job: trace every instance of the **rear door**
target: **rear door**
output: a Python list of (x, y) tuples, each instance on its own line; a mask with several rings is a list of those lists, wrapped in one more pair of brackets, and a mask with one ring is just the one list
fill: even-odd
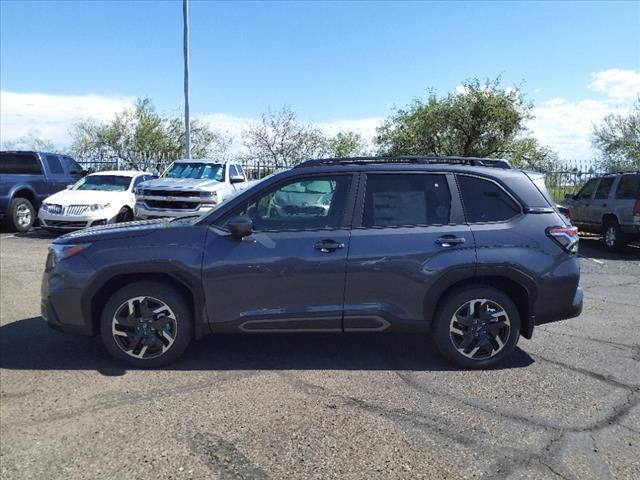
[(616, 215), (620, 224), (624, 227), (634, 227), (634, 207), (638, 199), (640, 199), (640, 174), (636, 173), (622, 174), (618, 183), (615, 189), (614, 197), (611, 201), (612, 205), (612, 210)]
[(608, 176), (602, 177), (596, 189), (590, 208), (585, 208), (585, 217), (591, 229), (598, 231), (601, 229), (604, 215), (612, 211), (612, 206), (609, 198), (617, 176), (612, 175)]
[(345, 331), (380, 331), (388, 329), (426, 328), (425, 310), (430, 297), (438, 297), (433, 286), (445, 284), (446, 277), (472, 275), (475, 267), (474, 239), (469, 226), (464, 224), (461, 206), (453, 176), (445, 173), (393, 172), (371, 172), (363, 175), (349, 251), (343, 327)]

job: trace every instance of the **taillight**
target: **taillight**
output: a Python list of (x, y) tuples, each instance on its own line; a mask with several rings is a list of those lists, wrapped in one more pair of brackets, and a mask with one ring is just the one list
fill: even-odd
[(634, 205), (633, 214), (635, 216), (640, 216), (640, 198), (638, 199), (637, 199)]
[(546, 228), (546, 234), (568, 252), (577, 254), (579, 237), (577, 228), (572, 226), (556, 226)]

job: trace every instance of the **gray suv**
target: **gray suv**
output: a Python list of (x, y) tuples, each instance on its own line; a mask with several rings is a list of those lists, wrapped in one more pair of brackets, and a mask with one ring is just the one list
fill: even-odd
[(626, 172), (622, 173), (609, 174), (589, 180), (576, 195), (568, 195), (565, 202), (569, 208), (572, 223), (582, 231), (601, 234), (606, 248), (612, 251), (621, 251), (627, 243), (640, 239), (640, 172)]
[(531, 338), (535, 325), (575, 317), (581, 313), (583, 298), (577, 254), (578, 232), (558, 212), (543, 185), (536, 184), (528, 173), (510, 168), (504, 162), (470, 158), (402, 157), (313, 160), (267, 178), (199, 218), (150, 221), (92, 228), (62, 236), (51, 244), (42, 283), (42, 315), (51, 327), (80, 335), (101, 335), (106, 350), (116, 358), (138, 367), (158, 367), (179, 358), (192, 339), (209, 333), (240, 332), (251, 334), (267, 332), (430, 332), (444, 357), (465, 368), (490, 368), (512, 352), (520, 336)]

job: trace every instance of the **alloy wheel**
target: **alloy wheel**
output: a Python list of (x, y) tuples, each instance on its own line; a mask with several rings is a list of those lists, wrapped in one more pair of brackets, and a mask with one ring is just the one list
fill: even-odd
[(177, 321), (174, 313), (169, 306), (160, 300), (149, 296), (139, 296), (127, 300), (117, 308), (112, 320), (112, 335), (118, 347), (128, 355), (140, 359), (148, 359), (161, 356), (172, 346), (175, 341), (177, 333)]
[(451, 318), (449, 326), (449, 337), (455, 349), (462, 355), (473, 360), (484, 360), (493, 357), (503, 350), (510, 336), (510, 319), (504, 308), (496, 302), (488, 299), (475, 299), (462, 304)]
[(610, 225), (606, 228), (604, 240), (606, 245), (611, 248), (612, 246), (613, 248), (616, 243), (616, 229), (614, 225)]
[(17, 222), (20, 227), (27, 227), (31, 224), (32, 220), (32, 214), (30, 209), (26, 205), (22, 204), (17, 207), (16, 212), (16, 218)]

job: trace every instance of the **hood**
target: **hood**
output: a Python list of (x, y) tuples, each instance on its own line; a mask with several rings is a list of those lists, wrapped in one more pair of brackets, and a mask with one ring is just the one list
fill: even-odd
[(166, 178), (159, 178), (157, 179), (151, 180), (141, 183), (138, 188), (158, 189), (177, 190), (197, 190), (212, 191), (224, 184), (216, 180), (204, 179), (188, 179)]
[(137, 221), (93, 227), (72, 232), (61, 236), (55, 239), (53, 243), (59, 244), (92, 243), (98, 241), (119, 238), (127, 238), (147, 235), (159, 229), (166, 228), (173, 226), (184, 226), (185, 220), (172, 222), (166, 219), (156, 219), (152, 220)]
[(72, 205), (87, 205), (99, 203), (107, 203), (122, 195), (131, 194), (128, 192), (117, 192), (81, 190), (63, 190), (46, 198), (44, 202), (51, 204), (56, 204), (65, 206)]

